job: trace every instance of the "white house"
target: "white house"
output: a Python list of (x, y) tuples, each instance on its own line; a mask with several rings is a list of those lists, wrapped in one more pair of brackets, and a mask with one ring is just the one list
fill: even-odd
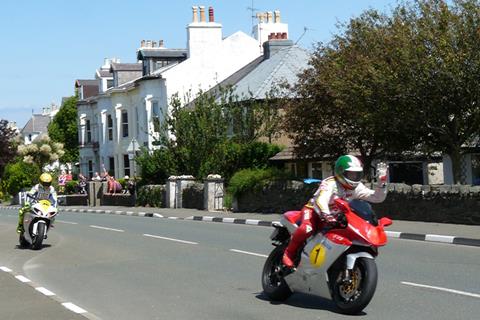
[[(162, 42), (144, 41), (136, 54), (141, 63), (119, 66), (118, 62), (110, 63), (110, 73), (106, 72), (108, 66), (103, 66), (101, 70), (96, 72), (99, 89), (98, 95), (86, 97), (78, 102), (79, 135), (80, 149), (80, 171), (84, 174), (92, 176), (95, 171), (103, 171), (103, 167), (117, 177), (133, 174), (133, 163), (128, 151), (143, 146), (153, 150), (165, 112), (169, 112), (169, 103), (174, 94), (187, 102), (191, 101), (200, 90), (207, 90), (213, 87), (261, 55), (263, 42), (268, 40), (269, 33), (288, 34), (288, 26), (280, 21), (280, 12), (262, 14), (258, 24), (254, 28), (256, 39), (240, 31), (224, 38), (221, 24), (215, 22), (213, 8), (209, 8), (207, 22), (205, 8), (194, 6), (192, 10), (193, 15), (192, 22), (187, 25), (187, 49), (166, 49)], [(106, 82), (114, 86), (109, 87)]]

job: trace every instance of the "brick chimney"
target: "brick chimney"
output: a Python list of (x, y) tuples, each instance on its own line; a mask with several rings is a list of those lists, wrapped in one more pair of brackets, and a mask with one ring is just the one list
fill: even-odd
[(259, 48), (260, 52), (263, 52), (264, 48), (263, 44), (267, 41), (272, 40), (284, 40), (288, 39), (288, 24), (281, 22), (281, 16), (279, 10), (275, 10), (274, 12), (270, 11), (269, 12), (257, 13), (256, 17), (258, 21), (256, 26), (253, 27), (253, 31), (254, 37), (258, 40), (259, 44)]

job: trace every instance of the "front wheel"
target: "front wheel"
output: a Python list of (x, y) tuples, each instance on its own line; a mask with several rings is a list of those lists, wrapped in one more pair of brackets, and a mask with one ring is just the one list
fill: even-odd
[(333, 300), (342, 313), (351, 315), (360, 313), (368, 304), (371, 300), (374, 294), (376, 288), (378, 275), (375, 260), (368, 258), (358, 258), (352, 271), (350, 271), (349, 279), (346, 279), (344, 269), (335, 270), (332, 275), (333, 283)]
[(37, 235), (33, 237), (32, 249), (37, 250), (41, 249), (44, 238), (45, 237), (46, 227), (45, 223), (38, 223), (37, 230)]
[(277, 301), (282, 301), (288, 298), (292, 293), (290, 289), (284, 279), (284, 269), (282, 263), (282, 259), (285, 246), (277, 246), (270, 254), (267, 259), (264, 266), (262, 274), (262, 285), (264, 293), (272, 300)]

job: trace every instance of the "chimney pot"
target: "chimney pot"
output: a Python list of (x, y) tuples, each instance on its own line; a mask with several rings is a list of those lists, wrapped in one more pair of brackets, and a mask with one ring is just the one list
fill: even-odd
[(205, 10), (205, 6), (199, 6), (200, 10), (200, 22), (206, 22)]
[(276, 39), (280, 39), (279, 40), (283, 38), (283, 34), (281, 32), (277, 32), (276, 35)]
[(162, 48), (164, 47), (164, 40), (159, 40), (159, 47)]
[(152, 41), (152, 46), (154, 49), (157, 45), (156, 41)]
[(259, 23), (263, 23), (264, 21), (264, 14), (262, 13), (256, 13), (256, 16), (259, 21)]
[(274, 23), (280, 23), (281, 21), (280, 16), (280, 12), (279, 10), (275, 10), (274, 13)]
[(192, 19), (193, 21), (191, 22), (198, 22), (198, 7), (196, 6), (192, 6), (193, 17)]
[(141, 43), (141, 47), (142, 49), (145, 45), (145, 40), (142, 40)]
[(214, 11), (213, 7), (210, 6), (209, 9), (209, 22), (214, 22)]
[(282, 35), (282, 39), (288, 39), (288, 36), (286, 32), (283, 32)]
[(269, 23), (273, 22), (272, 19), (272, 12), (270, 11), (268, 12), (267, 13), (267, 22)]

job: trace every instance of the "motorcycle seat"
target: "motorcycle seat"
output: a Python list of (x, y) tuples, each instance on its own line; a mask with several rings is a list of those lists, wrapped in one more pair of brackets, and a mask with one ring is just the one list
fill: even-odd
[(302, 211), (288, 211), (284, 213), (284, 216), (287, 220), (293, 224), (296, 224), (298, 227), (301, 223), (302, 217)]

